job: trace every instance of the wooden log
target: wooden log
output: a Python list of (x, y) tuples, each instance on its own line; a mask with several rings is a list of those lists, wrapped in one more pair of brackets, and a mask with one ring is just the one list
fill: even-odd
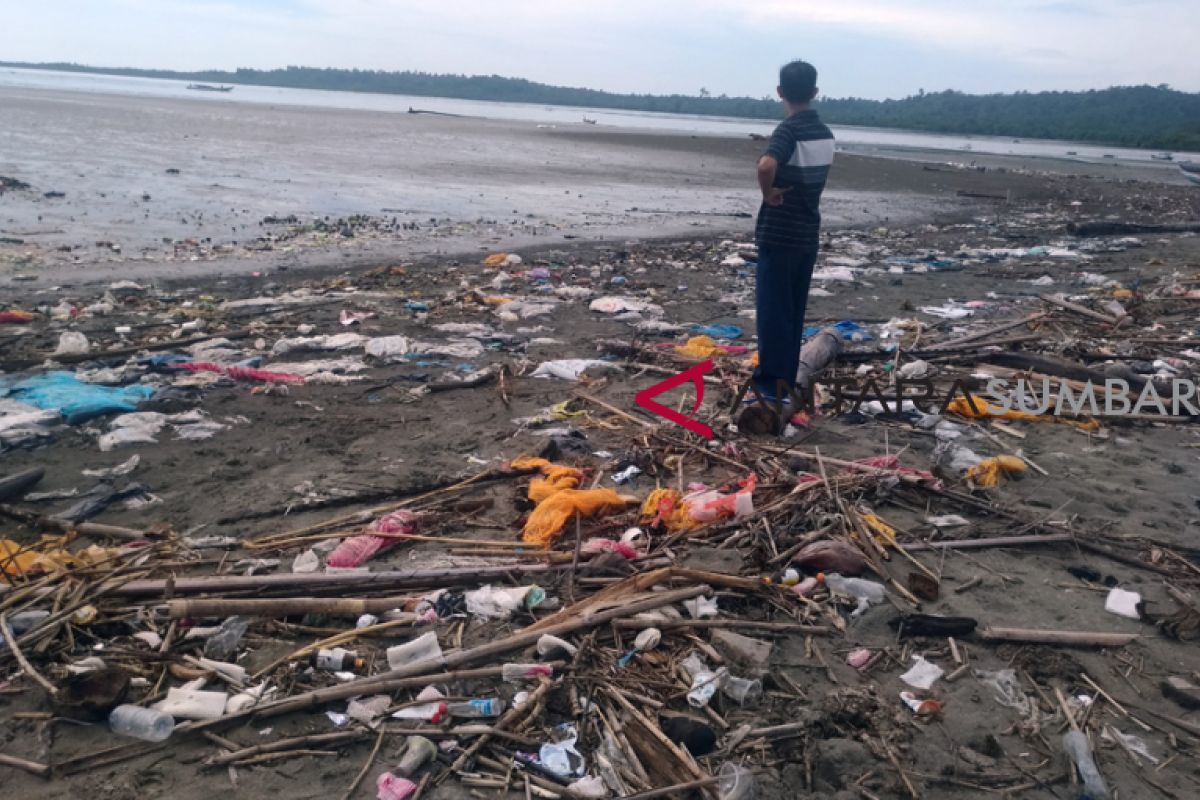
[(259, 594), (272, 591), (299, 590), (391, 589), (437, 585), (473, 584), (503, 579), (508, 575), (536, 575), (560, 571), (565, 568), (556, 565), (526, 564), (515, 563), (482, 567), (467, 567), (432, 570), (395, 570), (370, 573), (331, 573), (206, 576), (132, 581), (112, 588), (111, 595), (126, 597), (161, 596), (170, 588), (176, 595), (253, 591)]
[(840, 333), (834, 328), (825, 328), (805, 342), (801, 350), (795, 382), (798, 387), (807, 387), (811, 385), (814, 378), (832, 363), (842, 351), (843, 339)]
[(1068, 233), (1077, 237), (1091, 237), (1117, 235), (1122, 236), (1137, 234), (1160, 233), (1177, 233), (1200, 232), (1200, 222), (1154, 224), (1104, 221), (1068, 222), (1067, 229)]
[(1126, 645), (1139, 638), (1140, 634), (1040, 629), (994, 627), (990, 626), (977, 633), (977, 637), (984, 641), (995, 642), (1017, 642), (1031, 644), (1043, 644), (1088, 647), (1120, 647)]
[(1039, 296), (1041, 300), (1050, 304), (1092, 319), (1111, 325), (1115, 325), (1118, 320), (1114, 317), (1097, 312), (1080, 305), (1067, 300), (1063, 296), (1043, 294)]
[(49, 766), (17, 757), (3, 754), (0, 754), (0, 766), (6, 766), (22, 770), (43, 778), (48, 777), (50, 770)]
[[(406, 596), (377, 598), (315, 598), (311, 597), (259, 599), (255, 598), (209, 598), (172, 600), (157, 608), (167, 619), (175, 619), (203, 617), (225, 617), (236, 615), (270, 618), (314, 613), (339, 617), (358, 617), (364, 614), (374, 614), (401, 608), (410, 598)], [(416, 614), (410, 616), (415, 620)]]
[(685, 620), (670, 621), (632, 620), (616, 620), (613, 624), (620, 629), (639, 630), (649, 628), (656, 628), (662, 631), (689, 629), (718, 629), (729, 628), (780, 633), (794, 632), (812, 635), (828, 635), (833, 633), (833, 628), (827, 626), (809, 625), (797, 623), (772, 622), (732, 619)]
[(916, 542), (903, 545), (909, 551), (981, 549), (995, 547), (1006, 547), (1064, 543), (1073, 541), (1075, 537), (1070, 534), (1062, 533), (1059, 534), (998, 537), (930, 542)]
[(0, 505), (0, 514), (19, 520), (31, 526), (65, 532), (77, 532), (83, 535), (124, 539), (143, 539), (149, 536), (146, 531), (135, 529), (89, 522), (80, 522), (76, 523), (41, 515), (9, 505)]
[(1030, 316), (999, 325), (968, 335), (944, 342), (930, 345), (925, 352), (933, 352), (950, 349), (989, 338), (1012, 329), (1039, 321), (1049, 316), (1050, 312), (1041, 312)]

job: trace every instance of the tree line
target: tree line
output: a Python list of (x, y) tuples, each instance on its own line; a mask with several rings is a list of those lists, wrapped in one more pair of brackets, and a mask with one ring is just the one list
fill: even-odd
[[(816, 106), (829, 124), (895, 128), (928, 132), (1058, 139), (1147, 148), (1200, 151), (1200, 94), (1183, 92), (1161, 85), (1113, 87), (1104, 90), (974, 95), (952, 90), (918, 94), (900, 99), (821, 98)], [(590, 89), (556, 86), (517, 78), (368, 70), (298, 67), (264, 70), (246, 68), (189, 72), (124, 68), (101, 68), (68, 63), (0, 63), (7, 66), (217, 83), (363, 92), (731, 117), (771, 120), (780, 117), (779, 101), (770, 95), (759, 98), (714, 96), (702, 88), (697, 95), (622, 94)]]

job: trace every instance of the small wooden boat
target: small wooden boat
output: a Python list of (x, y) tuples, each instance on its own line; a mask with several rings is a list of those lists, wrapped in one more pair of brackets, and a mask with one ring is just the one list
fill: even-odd
[(583, 116), (583, 123), (591, 125), (597, 125), (597, 119), (591, 119)]
[(1170, 153), (1162, 153), (1158, 154), (1152, 154), (1151, 157), (1152, 160), (1161, 161), (1166, 161), (1168, 162), (1173, 161), (1173, 155)]
[(232, 86), (220, 86), (216, 85), (192, 83), (193, 84), (188, 84), (186, 88), (190, 90), (214, 92), (231, 92), (234, 87)]

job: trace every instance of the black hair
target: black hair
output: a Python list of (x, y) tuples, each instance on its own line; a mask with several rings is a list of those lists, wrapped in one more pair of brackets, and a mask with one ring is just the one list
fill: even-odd
[(807, 103), (815, 97), (817, 92), (817, 69), (810, 64), (802, 60), (795, 60), (785, 65), (780, 69), (779, 80), (779, 86), (785, 99), (794, 103)]

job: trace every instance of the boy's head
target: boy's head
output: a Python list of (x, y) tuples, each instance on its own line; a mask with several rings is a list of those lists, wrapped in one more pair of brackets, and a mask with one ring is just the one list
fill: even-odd
[(795, 60), (783, 66), (780, 70), (778, 92), (781, 98), (795, 105), (805, 104), (813, 100), (817, 94), (817, 70), (810, 64), (801, 60)]

